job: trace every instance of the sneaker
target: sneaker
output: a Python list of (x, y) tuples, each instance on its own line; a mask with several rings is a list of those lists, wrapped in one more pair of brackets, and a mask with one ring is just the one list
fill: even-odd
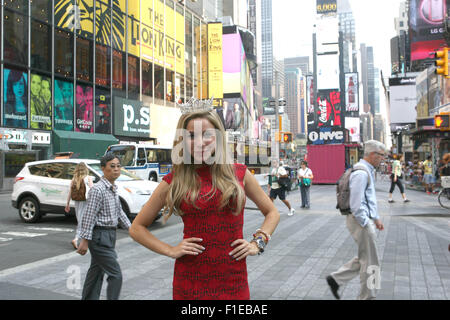
[(395, 201), (393, 199), (389, 199), (388, 201), (389, 203), (393, 203)]
[(426, 193), (429, 195), (432, 193), (428, 191)]
[(289, 211), (288, 216), (292, 216), (295, 212), (295, 209), (293, 208), (291, 208), (290, 213)]
[(339, 286), (332, 276), (331, 277), (330, 275), (326, 277), (326, 280), (329, 286), (332, 293), (336, 299), (340, 300), (340, 297), (338, 293)]
[(410, 202), (410, 200), (409, 199), (405, 199), (404, 202), (405, 203)]

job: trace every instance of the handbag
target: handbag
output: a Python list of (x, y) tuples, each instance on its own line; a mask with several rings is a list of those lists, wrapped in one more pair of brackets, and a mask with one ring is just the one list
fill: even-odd
[(307, 187), (311, 185), (311, 179), (307, 178), (303, 178), (302, 180), (302, 184)]

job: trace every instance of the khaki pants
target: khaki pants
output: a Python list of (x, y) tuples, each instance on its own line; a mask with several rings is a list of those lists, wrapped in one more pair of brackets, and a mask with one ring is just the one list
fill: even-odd
[(358, 255), (354, 258), (345, 264), (338, 270), (331, 275), (340, 286), (346, 283), (359, 275), (360, 276), (361, 290), (358, 299), (362, 300), (371, 299), (375, 299), (376, 295), (376, 289), (379, 289), (379, 284), (381, 283), (380, 274), (380, 266), (377, 253), (376, 244), (376, 239), (375, 226), (372, 220), (363, 228), (356, 220), (353, 215), (348, 214), (346, 223), (349, 231), (358, 246)]

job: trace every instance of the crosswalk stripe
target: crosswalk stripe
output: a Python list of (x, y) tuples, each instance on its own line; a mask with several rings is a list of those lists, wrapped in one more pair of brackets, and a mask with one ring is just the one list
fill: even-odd
[(0, 237), (0, 242), (7, 242), (13, 240), (13, 238), (6, 238)]
[(32, 237), (45, 236), (49, 234), (45, 233), (40, 233), (22, 232), (4, 232), (1, 234), (5, 235), (21, 237)]
[(74, 232), (74, 229), (64, 228), (60, 228), (42, 227), (28, 227), (26, 228), (32, 230), (47, 231), (64, 232)]

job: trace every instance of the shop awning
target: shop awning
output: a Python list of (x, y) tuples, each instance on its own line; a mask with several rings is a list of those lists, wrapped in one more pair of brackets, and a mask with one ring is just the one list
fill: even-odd
[(109, 145), (118, 143), (118, 139), (112, 135), (104, 134), (99, 134), (76, 132), (69, 131), (53, 130), (54, 134), (52, 135), (53, 147), (53, 152), (74, 152), (74, 157), (78, 158), (97, 159), (102, 156)]

